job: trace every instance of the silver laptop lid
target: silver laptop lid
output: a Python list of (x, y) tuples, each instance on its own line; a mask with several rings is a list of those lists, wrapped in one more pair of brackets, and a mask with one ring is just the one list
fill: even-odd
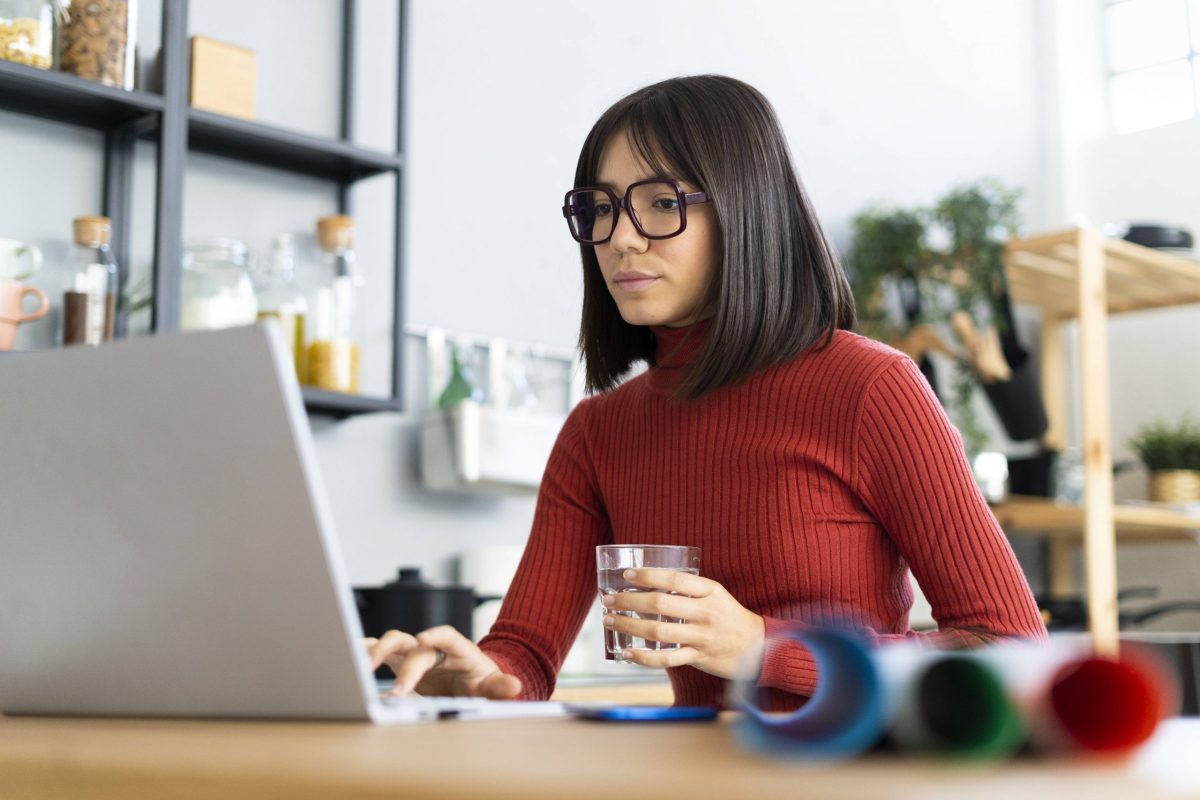
[(167, 335), (55, 352), (4, 355), (0, 365), (0, 709), (8, 713), (112, 715), (365, 718), (374, 690), (316, 461), (301, 397), (277, 329), (254, 326), (214, 332)]

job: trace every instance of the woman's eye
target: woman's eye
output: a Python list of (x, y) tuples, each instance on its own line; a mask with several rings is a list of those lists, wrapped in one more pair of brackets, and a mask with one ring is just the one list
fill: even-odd
[(597, 203), (594, 207), (594, 215), (597, 217), (605, 217), (611, 215), (612, 211), (612, 205), (608, 203)]
[(674, 212), (678, 210), (679, 204), (678, 199), (674, 197), (661, 197), (654, 200), (651, 206), (656, 210), (667, 212)]

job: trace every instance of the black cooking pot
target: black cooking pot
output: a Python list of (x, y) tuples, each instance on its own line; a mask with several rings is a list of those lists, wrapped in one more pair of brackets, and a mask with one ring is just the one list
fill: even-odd
[(365, 636), (377, 637), (393, 629), (415, 634), (438, 625), (450, 625), (469, 639), (473, 636), (472, 623), (473, 611), (478, 604), (493, 598), (477, 596), (470, 587), (434, 583), (423, 580), (419, 568), (400, 568), (396, 580), (381, 587), (371, 588), (354, 588), (354, 594)]

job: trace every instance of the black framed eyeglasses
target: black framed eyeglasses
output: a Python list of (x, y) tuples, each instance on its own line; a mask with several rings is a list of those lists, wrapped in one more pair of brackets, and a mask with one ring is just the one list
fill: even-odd
[(689, 205), (710, 202), (711, 198), (704, 192), (684, 192), (677, 181), (663, 179), (649, 179), (630, 184), (622, 199), (608, 187), (582, 187), (567, 192), (562, 212), (568, 223), (572, 237), (581, 244), (598, 245), (609, 241), (616, 227), (621, 209), (628, 212), (633, 225), (644, 238), (654, 240), (667, 239), (681, 234), (687, 226), (686, 209)]

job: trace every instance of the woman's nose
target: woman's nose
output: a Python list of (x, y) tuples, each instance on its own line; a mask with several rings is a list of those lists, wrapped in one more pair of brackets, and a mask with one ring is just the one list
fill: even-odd
[(649, 241), (637, 230), (628, 211), (622, 210), (618, 217), (616, 225), (610, 243), (613, 249), (618, 252), (642, 252), (648, 247)]

